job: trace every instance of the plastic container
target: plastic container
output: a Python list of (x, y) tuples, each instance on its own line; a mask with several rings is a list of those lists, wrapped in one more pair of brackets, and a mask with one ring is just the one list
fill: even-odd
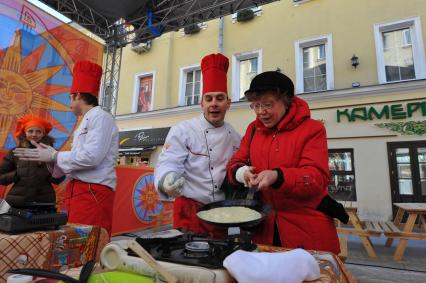
[(8, 277), (6, 282), (9, 283), (25, 283), (33, 281), (33, 276), (27, 275), (18, 274), (14, 274)]

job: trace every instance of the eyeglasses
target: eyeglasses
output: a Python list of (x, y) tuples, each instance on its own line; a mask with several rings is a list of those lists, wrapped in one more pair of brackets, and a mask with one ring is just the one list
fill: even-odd
[(268, 103), (252, 103), (250, 104), (250, 108), (254, 110), (255, 112), (259, 112), (263, 110), (270, 110), (274, 105), (273, 101)]

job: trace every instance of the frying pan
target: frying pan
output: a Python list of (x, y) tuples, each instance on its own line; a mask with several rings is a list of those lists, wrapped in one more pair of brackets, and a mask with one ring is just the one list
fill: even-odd
[(251, 228), (256, 226), (260, 224), (271, 211), (271, 207), (256, 200), (242, 199), (237, 199), (233, 200), (226, 200), (214, 202), (206, 204), (199, 208), (198, 212), (212, 209), (216, 208), (229, 207), (237, 207), (235, 206), (246, 207), (255, 210), (261, 214), (260, 218), (254, 220), (243, 222), (227, 223), (215, 222), (206, 220), (201, 218), (197, 216), (198, 218), (207, 223), (212, 225), (224, 227), (232, 227)]

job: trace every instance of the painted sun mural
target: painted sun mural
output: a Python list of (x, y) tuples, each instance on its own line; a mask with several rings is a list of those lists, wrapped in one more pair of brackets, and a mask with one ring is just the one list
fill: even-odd
[(0, 133), (0, 144), (4, 145), (9, 133), (14, 131), (16, 119), (26, 113), (30, 113), (44, 117), (50, 120), (54, 124), (56, 129), (67, 134), (67, 130), (61, 122), (56, 119), (50, 114), (49, 110), (68, 112), (70, 111), (69, 107), (49, 97), (68, 91), (68, 86), (57, 85), (46, 87), (47, 91), (43, 92), (43, 86), (46, 85), (48, 80), (60, 71), (64, 67), (61, 65), (48, 67), (37, 69), (45, 49), (45, 45), (41, 45), (33, 51), (27, 56), (22, 59), (21, 52), (21, 32), (17, 30), (12, 45), (0, 54), (0, 126), (2, 130)]
[(72, 67), (77, 60), (90, 60), (102, 65), (103, 46), (77, 30), (62, 22), (29, 3), (22, 0), (0, 0), (0, 140), (0, 149), (7, 150), (16, 146), (16, 139), (13, 135), (17, 119), (21, 116), (28, 113), (41, 116), (51, 121), (53, 129), (50, 134), (56, 139), (55, 148), (62, 149), (69, 146), (70, 138), (77, 124), (78, 120), (70, 110), (69, 91), (72, 81)]

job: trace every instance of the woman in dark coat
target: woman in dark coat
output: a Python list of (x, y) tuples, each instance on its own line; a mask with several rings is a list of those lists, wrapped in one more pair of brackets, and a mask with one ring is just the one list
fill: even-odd
[[(3, 160), (0, 165), (0, 185), (8, 185), (14, 183), (6, 198), (7, 203), (13, 207), (20, 208), (25, 207), (26, 204), (31, 202), (48, 203), (56, 203), (56, 196), (52, 184), (58, 184), (62, 182), (65, 177), (57, 178), (53, 178), (47, 167), (48, 165), (44, 163), (31, 161), (23, 161), (14, 156), (13, 150), (10, 150)], [(54, 139), (48, 135), (52, 127), (50, 122), (42, 118), (32, 115), (24, 115), (18, 119), (15, 135), (18, 140), (18, 147), (35, 147), (31, 144), (31, 140), (53, 146)]]

